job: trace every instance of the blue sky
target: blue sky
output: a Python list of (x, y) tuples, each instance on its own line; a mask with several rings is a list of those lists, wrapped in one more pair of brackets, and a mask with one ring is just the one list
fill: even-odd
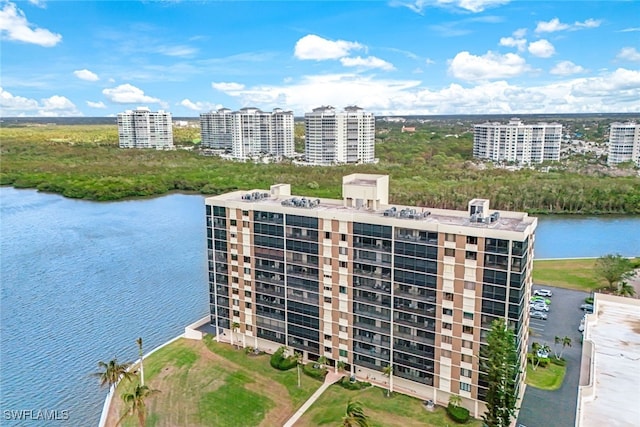
[(0, 1), (0, 116), (108, 116), (139, 106), (167, 110), (180, 118), (222, 107), (237, 109), (250, 105), (270, 112), (274, 107), (292, 110), (297, 117), (320, 105), (346, 106), (355, 104), (379, 115), (438, 114), (514, 114), (541, 113), (640, 112), (640, 1), (400, 0), (378, 1), (77, 1), (31, 0), (27, 1)]

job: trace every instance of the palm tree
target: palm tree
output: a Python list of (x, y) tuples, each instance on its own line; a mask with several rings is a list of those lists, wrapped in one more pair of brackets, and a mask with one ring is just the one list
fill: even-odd
[(141, 385), (144, 385), (144, 380), (143, 359), (143, 341), (141, 337), (140, 337), (135, 341), (138, 345), (139, 349), (140, 367), (140, 373)]
[(302, 361), (302, 353), (296, 352), (294, 354), (295, 361), (296, 359), (297, 369), (297, 376), (298, 386), (300, 389), (301, 385), (301, 380), (300, 365)]
[(117, 424), (121, 423), (123, 419), (129, 416), (137, 415), (140, 427), (144, 427), (146, 420), (146, 405), (145, 400), (152, 395), (159, 393), (159, 391), (150, 389), (146, 386), (138, 384), (131, 393), (122, 393), (122, 399), (127, 406), (127, 412), (119, 419)]
[(235, 347), (235, 339), (234, 334), (237, 334), (238, 329), (240, 328), (240, 324), (237, 322), (233, 322), (232, 325), (232, 343)]
[(616, 292), (617, 295), (625, 297), (633, 297), (636, 293), (634, 288), (633, 286), (628, 284), (626, 281), (622, 281), (619, 286), (618, 290)]
[(130, 382), (133, 376), (129, 369), (131, 365), (130, 362), (119, 364), (115, 358), (106, 363), (102, 361), (98, 362), (98, 367), (102, 370), (93, 374), (93, 376), (97, 376), (100, 380), (100, 385), (103, 386), (108, 385), (110, 391), (112, 391), (121, 378), (125, 378)]
[(345, 415), (342, 420), (342, 427), (369, 427), (370, 425), (368, 420), (368, 416), (365, 415), (364, 411), (360, 402), (350, 400), (347, 404), (346, 411)]
[(537, 367), (537, 363), (538, 359), (537, 354), (538, 350), (542, 347), (538, 342), (533, 342), (532, 345), (532, 369), (535, 371)]
[(393, 377), (392, 379), (393, 373), (393, 368), (392, 364), (390, 364), (382, 368), (382, 373), (389, 378), (389, 386), (387, 390), (387, 397), (390, 397), (390, 395), (392, 391), (392, 385)]
[(325, 368), (323, 367), (328, 363), (328, 359), (327, 357), (323, 355), (318, 358), (318, 363), (320, 364), (321, 368)]
[(453, 407), (459, 407), (462, 402), (462, 398), (458, 395), (451, 395), (449, 398), (449, 405), (451, 405)]
[(562, 349), (559, 356), (560, 360), (562, 357), (562, 355), (565, 347), (571, 347), (572, 341), (570, 337), (566, 336), (561, 339), (562, 347)]
[(562, 341), (564, 339), (558, 336), (555, 336), (554, 341), (554, 349), (555, 357), (558, 358), (559, 358), (559, 356), (557, 351), (557, 347)]

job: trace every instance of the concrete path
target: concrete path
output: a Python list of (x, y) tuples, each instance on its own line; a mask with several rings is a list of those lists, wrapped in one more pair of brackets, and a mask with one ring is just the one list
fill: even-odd
[(341, 379), (346, 374), (342, 373), (337, 373), (329, 371), (326, 376), (323, 384), (298, 410), (284, 425), (284, 427), (292, 427), (298, 420), (306, 411), (324, 392), (329, 386), (335, 383)]

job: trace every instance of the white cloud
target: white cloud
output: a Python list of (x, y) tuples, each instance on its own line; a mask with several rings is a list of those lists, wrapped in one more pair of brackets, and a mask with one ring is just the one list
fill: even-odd
[(516, 37), (514, 38), (519, 39), (524, 38), (527, 32), (527, 28), (522, 28), (515, 30), (513, 33), (513, 37)]
[(390, 71), (396, 68), (390, 63), (379, 58), (373, 56), (369, 56), (364, 58), (358, 56), (356, 57), (344, 57), (340, 59), (340, 61), (344, 67), (357, 67), (369, 69), (374, 68), (378, 68), (386, 71)]
[(625, 47), (620, 50), (620, 51), (616, 56), (617, 59), (632, 61), (640, 61), (640, 52), (634, 47)]
[(73, 72), (76, 77), (82, 80), (91, 81), (98, 81), (99, 79), (98, 75), (94, 73), (87, 69), (83, 69), (81, 70), (77, 70)]
[(401, 6), (406, 7), (415, 12), (421, 14), (428, 7), (439, 7), (458, 8), (472, 12), (481, 12), (488, 8), (497, 6), (509, 3), (510, 0), (415, 0), (411, 1), (401, 0), (392, 0), (390, 3), (391, 6)]
[(245, 86), (242, 84), (230, 82), (220, 82), (218, 83), (214, 82), (210, 85), (215, 89), (224, 92), (234, 91), (238, 91), (243, 90)]
[(576, 74), (584, 72), (585, 70), (581, 65), (577, 65), (570, 61), (560, 61), (550, 70), (550, 74), (564, 76)]
[(340, 40), (334, 41), (328, 40), (313, 34), (308, 34), (297, 41), (294, 50), (294, 56), (299, 59), (306, 60), (317, 60), (338, 59), (349, 55), (352, 50), (359, 50), (364, 48), (364, 46), (356, 42)]
[(526, 72), (530, 69), (525, 60), (517, 54), (509, 53), (502, 55), (490, 51), (482, 56), (473, 55), (466, 51), (458, 53), (449, 63), (449, 72), (457, 78), (469, 81), (486, 80), (493, 80), (514, 77)]
[(62, 36), (45, 29), (34, 27), (34, 25), (28, 22), (23, 12), (13, 3), (7, 2), (2, 10), (0, 10), (0, 35), (4, 38), (9, 40), (18, 41), (35, 44), (45, 47), (51, 47), (56, 45), (62, 40)]
[(502, 37), (499, 42), (499, 45), (502, 46), (512, 47), (516, 47), (518, 51), (524, 51), (527, 41), (526, 39), (519, 39), (511, 37)]
[(0, 116), (4, 117), (17, 116), (37, 116), (48, 117), (71, 116), (81, 116), (82, 114), (70, 100), (64, 96), (56, 95), (46, 98), (41, 99), (40, 102), (36, 100), (20, 96), (15, 96), (0, 87)]
[(576, 21), (572, 24), (562, 23), (558, 18), (554, 18), (547, 22), (543, 21), (539, 21), (534, 31), (537, 33), (548, 33), (561, 31), (568, 30), (575, 30), (589, 28), (596, 28), (600, 26), (601, 22), (602, 21), (589, 18), (583, 22)]
[(184, 99), (176, 104), (186, 108), (193, 111), (203, 111), (201, 112), (208, 111), (216, 110), (223, 107), (222, 105), (205, 102), (198, 101), (194, 102), (188, 99)]
[(631, 28), (626, 28), (622, 30), (618, 31), (621, 32), (640, 32), (640, 27), (629, 27)]
[(198, 52), (199, 49), (184, 45), (178, 45), (176, 46), (160, 46), (157, 51), (162, 54), (167, 56), (178, 57), (188, 57), (192, 56)]
[(30, 4), (34, 5), (41, 8), (46, 8), (46, 0), (28, 0)]
[(98, 102), (86, 101), (86, 103), (89, 107), (94, 108), (102, 109), (106, 108), (106, 105), (101, 101)]
[(553, 45), (548, 41), (544, 39), (536, 41), (529, 44), (528, 49), (529, 53), (537, 57), (548, 58), (555, 54), (555, 49)]
[(101, 92), (112, 102), (121, 104), (138, 103), (162, 103), (162, 101), (157, 98), (151, 97), (144, 94), (144, 91), (130, 84), (123, 84), (113, 88), (106, 88)]

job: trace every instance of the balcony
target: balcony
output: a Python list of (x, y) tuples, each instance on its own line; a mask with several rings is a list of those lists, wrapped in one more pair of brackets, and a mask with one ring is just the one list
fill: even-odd
[(354, 344), (353, 349), (353, 353), (360, 354), (365, 356), (372, 357), (386, 361), (390, 361), (390, 351), (387, 349), (379, 349), (375, 347), (369, 347), (369, 348)]
[(390, 321), (390, 310), (387, 309), (383, 310), (378, 310), (371, 308), (371, 309), (363, 307), (363, 306), (358, 304), (354, 308), (354, 314), (360, 315), (373, 318), (385, 320)]
[(318, 269), (311, 269), (303, 267), (295, 266), (289, 266), (287, 269), (287, 274), (290, 275), (299, 277), (303, 278), (307, 278), (311, 279), (318, 280)]

